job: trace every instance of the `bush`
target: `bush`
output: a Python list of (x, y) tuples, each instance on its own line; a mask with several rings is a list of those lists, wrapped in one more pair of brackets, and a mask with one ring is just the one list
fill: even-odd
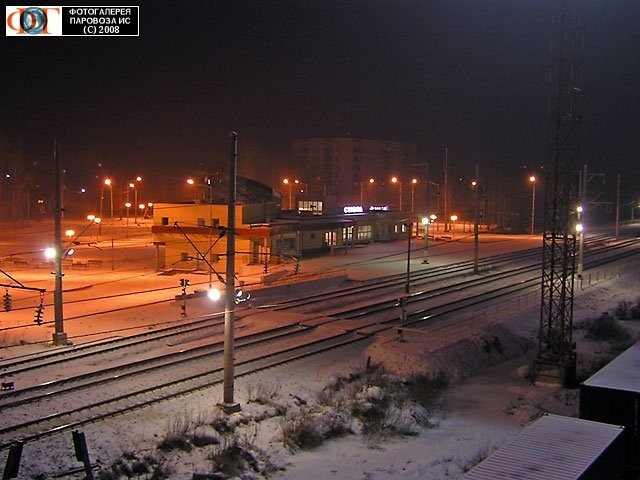
[(151, 480), (163, 480), (171, 477), (173, 471), (154, 457), (149, 455), (141, 458), (132, 452), (124, 452), (121, 457), (106, 469), (100, 470), (97, 475), (97, 480), (117, 480), (123, 478), (143, 478)]
[(314, 448), (322, 444), (323, 439), (314, 419), (308, 412), (301, 415), (283, 420), (282, 424), (281, 439), (284, 446), (293, 451), (300, 449), (305, 450)]
[(615, 318), (606, 313), (595, 319), (587, 321), (586, 326), (586, 337), (593, 340), (602, 341), (626, 342), (631, 339), (631, 336), (627, 330), (623, 328)]
[(620, 301), (614, 309), (613, 316), (619, 320), (627, 320), (631, 318), (631, 303), (627, 301)]
[(227, 479), (229, 476), (245, 478), (254, 478), (254, 476), (247, 471), (252, 471), (265, 476), (277, 470), (277, 467), (272, 463), (264, 452), (256, 448), (255, 443), (257, 436), (257, 427), (252, 430), (250, 429), (242, 434), (236, 434), (226, 438), (221, 446), (210, 454), (207, 458), (213, 462), (213, 471), (216, 473), (221, 472)]
[(636, 300), (636, 305), (632, 306), (630, 312), (630, 319), (636, 320), (640, 320), (640, 299)]
[(408, 390), (408, 399), (426, 408), (430, 408), (434, 406), (437, 400), (445, 389), (449, 386), (449, 377), (441, 371), (434, 375), (418, 374), (412, 375), (407, 382)]
[(253, 470), (257, 463), (254, 457), (241, 445), (236, 437), (229, 440), (225, 441), (223, 445), (216, 451), (209, 456), (209, 459), (213, 461), (215, 470), (230, 475), (237, 475), (247, 468), (248, 464)]
[(351, 420), (346, 413), (325, 407), (320, 407), (320, 410), (305, 409), (290, 415), (282, 421), (281, 439), (284, 446), (293, 451), (298, 450), (306, 450), (315, 448), (322, 444), (324, 440), (352, 433)]
[(269, 405), (273, 404), (273, 400), (277, 397), (280, 388), (279, 384), (274, 386), (261, 383), (257, 385), (247, 385), (247, 403), (256, 403), (262, 405)]

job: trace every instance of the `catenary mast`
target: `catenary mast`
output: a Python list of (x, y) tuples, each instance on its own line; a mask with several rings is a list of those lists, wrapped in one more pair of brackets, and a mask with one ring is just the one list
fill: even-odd
[(550, 381), (554, 383), (568, 384), (574, 381), (576, 362), (575, 344), (572, 339), (575, 259), (576, 243), (576, 214), (578, 187), (577, 168), (580, 150), (580, 135), (582, 120), (581, 98), (582, 94), (582, 37), (581, 0), (559, 0), (554, 6), (554, 10), (551, 50), (549, 114), (551, 129), (551, 142), (546, 164), (545, 212), (544, 217), (542, 283), (539, 336), (539, 349), (534, 368), (535, 381)]

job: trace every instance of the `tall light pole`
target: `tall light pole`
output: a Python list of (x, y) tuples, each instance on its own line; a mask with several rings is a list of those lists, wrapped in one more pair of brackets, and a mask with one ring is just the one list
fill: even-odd
[(398, 185), (399, 189), (399, 210), (402, 211), (402, 184), (400, 180), (395, 176), (391, 178), (391, 182)]
[[(364, 186), (365, 182), (361, 181), (360, 182), (360, 205), (363, 206), (364, 206)], [(365, 183), (369, 183), (371, 185), (376, 182), (375, 181), (373, 178), (369, 178), (369, 180)]]
[(293, 208), (292, 193), (292, 182), (290, 182), (288, 178), (286, 178), (283, 180), (283, 184), (288, 185), (289, 189), (289, 199), (288, 204), (289, 210), (292, 210)]
[[(100, 201), (99, 212), (100, 218), (103, 218), (103, 212), (104, 192), (104, 187), (105, 183), (101, 181), (100, 194)], [(102, 234), (101, 233), (101, 225), (100, 223), (99, 228), (98, 235)]]
[[(134, 204), (137, 209), (138, 203), (138, 188), (134, 183)], [(141, 176), (137, 176), (135, 180), (135, 181), (139, 183), (143, 180)], [(134, 222), (137, 226), (137, 211), (135, 211), (134, 214)]]
[(472, 183), (475, 189), (474, 214), (474, 256), (473, 273), (478, 275), (479, 267), (479, 167), (476, 163), (475, 170), (475, 179)]
[(581, 215), (583, 212), (583, 206), (578, 206), (576, 210), (577, 212), (577, 218), (576, 231), (579, 235), (578, 239), (579, 243), (578, 262), (577, 269), (577, 274), (581, 289), (582, 287), (583, 261), (584, 243), (584, 226), (581, 222)]
[(424, 226), (424, 252), (422, 264), (428, 264), (428, 240), (429, 224), (434, 222), (437, 218), (436, 214), (432, 214), (428, 217), (423, 217), (422, 222)]
[(113, 190), (112, 179), (108, 178), (104, 180), (104, 185), (108, 186), (110, 189), (110, 209), (111, 223), (113, 227), (113, 218), (114, 214), (113, 207)]
[(306, 195), (308, 195), (308, 187), (307, 183), (301, 181), (297, 179), (295, 179), (294, 182), (297, 185), (299, 185), (299, 189), (298, 191), (299, 193), (303, 193)]
[(415, 185), (417, 184), (418, 180), (415, 178), (414, 177), (411, 181), (411, 214), (413, 215), (415, 211), (414, 208), (414, 195)]
[(130, 208), (132, 205), (128, 200), (125, 204), (126, 210), (126, 238), (128, 238), (129, 218)]
[(227, 257), (226, 276), (224, 329), (223, 402), (222, 407), (225, 412), (232, 413), (240, 410), (240, 405), (234, 401), (234, 325), (235, 287), (234, 283), (235, 275), (235, 236), (237, 183), (236, 185), (238, 146), (238, 136), (237, 132), (231, 132), (231, 154), (229, 178), (229, 186), (227, 240)]
[(458, 219), (458, 216), (454, 214), (450, 216), (451, 223), (451, 227), (452, 239), (454, 239), (455, 233), (455, 223)]
[(530, 233), (532, 237), (534, 235), (534, 231), (535, 209), (535, 198), (536, 182), (536, 178), (533, 174), (528, 178), (532, 185), (532, 199), (531, 216), (531, 220)]
[[(209, 247), (206, 254), (209, 258), (209, 262), (204, 259), (206, 258), (202, 258), (207, 264), (208, 268), (209, 284), (208, 286), (209, 292), (213, 292), (212, 281), (211, 253), (213, 248), (213, 242), (212, 238), (213, 234), (213, 213), (212, 208), (213, 202), (212, 198), (213, 192), (213, 187), (211, 183), (211, 179), (207, 177), (205, 179), (205, 183), (197, 185), (195, 180), (191, 177), (186, 180), (187, 185), (195, 186), (202, 186), (208, 188), (209, 219)], [(141, 204), (141, 209), (145, 208), (143, 204)], [(204, 200), (204, 189), (202, 199)], [(194, 203), (196, 199), (194, 193)], [(200, 258), (197, 262), (200, 263)]]

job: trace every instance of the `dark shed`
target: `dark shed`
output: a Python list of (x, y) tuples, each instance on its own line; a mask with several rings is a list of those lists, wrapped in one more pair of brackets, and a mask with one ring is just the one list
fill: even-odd
[(538, 480), (618, 480), (622, 478), (622, 427), (568, 417), (545, 414), (525, 429), (513, 439), (476, 466), (462, 478), (466, 480), (511, 480), (515, 479)]
[(640, 341), (625, 351), (581, 384), (580, 389), (580, 401), (579, 414), (580, 418), (602, 422), (621, 425), (625, 427), (624, 439), (625, 449), (625, 469), (627, 478), (637, 478), (640, 472)]

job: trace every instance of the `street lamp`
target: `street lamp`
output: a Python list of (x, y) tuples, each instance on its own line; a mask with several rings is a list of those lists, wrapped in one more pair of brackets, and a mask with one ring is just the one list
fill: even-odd
[[(212, 234), (213, 226), (213, 214), (212, 207), (213, 203), (212, 198), (213, 186), (212, 186), (209, 178), (207, 178), (205, 184), (202, 185), (206, 186), (209, 190), (209, 246), (207, 254), (211, 260), (211, 253), (213, 246)], [(212, 268), (209, 260), (204, 259), (207, 263), (209, 274), (209, 292), (210, 298), (215, 299), (210, 295), (216, 295), (213, 293), (212, 280)], [(188, 178), (186, 181), (187, 184), (192, 185), (197, 184), (193, 178)], [(141, 204), (141, 208), (144, 208), (144, 204)], [(198, 264), (200, 261), (198, 259)]]
[(110, 189), (110, 207), (111, 223), (113, 226), (113, 214), (114, 216), (113, 209), (113, 184), (112, 179), (108, 178), (104, 180), (104, 185), (108, 186)]
[(307, 193), (308, 187), (307, 183), (301, 181), (297, 179), (295, 179), (294, 182), (296, 185), (300, 185), (299, 193)]
[(584, 244), (584, 226), (581, 222), (581, 215), (583, 211), (583, 206), (578, 206), (576, 210), (578, 223), (576, 225), (576, 231), (579, 237), (578, 241), (579, 241), (578, 265), (577, 272), (578, 278), (582, 287), (583, 260)]
[(129, 218), (129, 214), (130, 208), (132, 205), (131, 203), (127, 201), (125, 204), (126, 209), (127, 213), (126, 220), (126, 236), (128, 239), (128, 234)]
[(434, 222), (437, 218), (436, 214), (432, 214), (428, 217), (423, 217), (422, 222), (424, 226), (424, 254), (422, 264), (428, 264), (428, 236), (429, 224)]
[(528, 178), (532, 185), (532, 199), (531, 216), (531, 220), (530, 233), (533, 237), (534, 233), (534, 229), (535, 209), (535, 194), (536, 182), (536, 178), (533, 174)]
[[(134, 201), (133, 205), (138, 205), (138, 187), (132, 182), (133, 183), (129, 185), (133, 185), (134, 191)], [(134, 207), (134, 222), (137, 226), (137, 212)], [(136, 176), (135, 181), (139, 183), (143, 180), (141, 176)]]
[(407, 232), (407, 245), (406, 268), (405, 287), (404, 291), (405, 295), (399, 298), (399, 304), (401, 309), (400, 316), (400, 325), (397, 332), (397, 340), (403, 342), (404, 338), (403, 331), (407, 316), (407, 307), (410, 289), (410, 271), (411, 249), (411, 236), (412, 226), (411, 222), (406, 222), (404, 226)]
[(360, 184), (360, 205), (363, 206), (364, 206), (364, 187), (365, 183), (369, 183), (371, 185), (376, 182), (375, 181), (373, 178), (368, 178), (370, 179), (366, 182), (361, 181)]
[(458, 216), (454, 214), (454, 215), (449, 216), (452, 223), (451, 227), (452, 239), (454, 238), (455, 232), (455, 221), (459, 220), (458, 219)]
[(290, 182), (288, 178), (285, 178), (282, 183), (289, 186), (289, 194), (288, 209), (291, 210), (293, 209), (292, 192), (292, 182)]
[[(53, 335), (53, 341), (54, 345), (67, 345), (67, 335), (64, 331), (63, 304), (63, 294), (62, 281), (63, 277), (62, 268), (62, 259), (73, 252), (72, 246), (79, 237), (87, 231), (89, 227), (96, 223), (100, 223), (100, 219), (92, 215), (87, 217), (90, 222), (67, 246), (63, 248), (61, 234), (61, 226), (59, 217), (56, 218), (56, 222), (54, 247), (44, 253), (54, 260), (55, 271), (53, 273), (55, 277), (54, 298), (54, 315), (55, 331)], [(57, 187), (56, 196), (56, 205), (59, 206), (59, 191)], [(71, 231), (67, 231), (72, 235)]]
[(402, 184), (399, 179), (395, 176), (391, 178), (391, 182), (395, 184), (398, 184), (399, 190), (399, 210), (402, 211)]
[(413, 215), (414, 211), (414, 193), (415, 185), (417, 184), (418, 180), (415, 178), (414, 177), (411, 181), (411, 212)]

